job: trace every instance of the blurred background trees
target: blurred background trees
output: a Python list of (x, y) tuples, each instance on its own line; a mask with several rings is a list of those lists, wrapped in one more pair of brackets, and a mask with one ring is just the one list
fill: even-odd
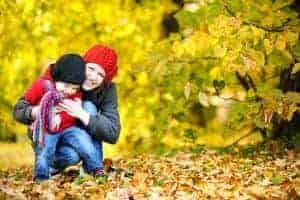
[(85, 0), (62, 1), (32, 0), (2, 0), (0, 4), (0, 50), (0, 84), (2, 88), (0, 98), (0, 140), (16, 141), (24, 137), (25, 127), (13, 121), (11, 111), (13, 105), (32, 81), (44, 71), (48, 61), (54, 61), (62, 54), (69, 52), (82, 53), (95, 43), (104, 43), (116, 49), (119, 55), (119, 73), (117, 79), (122, 128), (120, 142), (113, 148), (123, 152), (155, 150), (160, 151), (168, 147), (179, 148), (190, 145), (227, 146), (234, 144), (254, 144), (268, 137), (282, 133), (286, 123), (292, 120), (300, 99), (296, 91), (298, 73), (300, 69), (300, 49), (299, 34), (300, 30), (299, 11), (299, 2), (288, 0), (197, 0), (193, 1), (171, 0), (162, 1), (154, 0), (105, 0), (101, 1)]

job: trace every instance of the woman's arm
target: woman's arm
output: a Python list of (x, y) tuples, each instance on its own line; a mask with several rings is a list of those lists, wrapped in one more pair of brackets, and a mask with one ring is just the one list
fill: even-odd
[(107, 88), (99, 111), (96, 116), (89, 115), (82, 107), (79, 101), (69, 100), (65, 100), (59, 104), (60, 108), (65, 111), (70, 115), (80, 120), (87, 128), (91, 134), (96, 140), (103, 141), (113, 144), (117, 142), (119, 136), (120, 130), (120, 122), (118, 109), (116, 88), (114, 84), (110, 83)]
[(110, 83), (107, 89), (106, 95), (105, 96), (101, 105), (102, 105), (96, 116), (90, 116), (89, 119), (87, 126), (91, 133), (97, 140), (101, 140), (113, 144), (117, 142), (120, 132), (121, 127), (120, 124), (120, 119), (118, 110), (117, 95), (116, 87), (114, 83)]
[(44, 86), (45, 82), (45, 80), (41, 79), (36, 79), (32, 84), (26, 91), (23, 97), (19, 99), (13, 109), (13, 116), (15, 120), (24, 124), (28, 125), (32, 123), (35, 119), (36, 116), (39, 109), (39, 102), (44, 94), (45, 92)]
[(13, 116), (15, 120), (26, 125), (30, 125), (34, 120), (32, 115), (32, 111), (33, 107), (29, 102), (24, 99), (24, 97), (21, 97), (14, 106), (13, 109)]

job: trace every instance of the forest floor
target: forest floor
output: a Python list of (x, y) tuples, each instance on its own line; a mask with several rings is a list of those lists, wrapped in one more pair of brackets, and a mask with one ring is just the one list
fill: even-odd
[(182, 199), (186, 200), (193, 199), (236, 199), (240, 200), (247, 199), (300, 199), (300, 152), (279, 147), (275, 143), (267, 146), (262, 145), (258, 148), (249, 148), (241, 150), (232, 149), (214, 149), (198, 148), (193, 151), (173, 151), (160, 155), (143, 154), (130, 158), (120, 158), (112, 160), (106, 159), (105, 164), (109, 180), (102, 182), (82, 173), (77, 166), (69, 168), (61, 174), (55, 176), (49, 181), (37, 184), (32, 181), (32, 165), (16, 166), (12, 165), (0, 171), (0, 199), (125, 199), (154, 199)]

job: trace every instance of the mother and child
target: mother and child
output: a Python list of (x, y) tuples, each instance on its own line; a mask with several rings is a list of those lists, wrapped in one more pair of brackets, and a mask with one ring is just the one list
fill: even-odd
[(61, 172), (67, 167), (78, 163), (82, 160), (82, 165), (85, 172), (92, 175), (97, 178), (105, 176), (103, 168), (103, 151), (102, 142), (107, 142), (113, 144), (117, 142), (120, 131), (120, 121), (118, 109), (116, 86), (111, 80), (117, 75), (117, 54), (113, 49), (100, 44), (92, 46), (82, 57), (77, 54), (66, 54), (62, 56), (54, 63), (49, 65), (45, 73), (32, 83), (32, 84), (14, 106), (13, 111), (14, 119), (29, 126), (29, 134), (35, 154), (34, 171), (33, 179), (37, 182), (48, 180), (52, 176)]

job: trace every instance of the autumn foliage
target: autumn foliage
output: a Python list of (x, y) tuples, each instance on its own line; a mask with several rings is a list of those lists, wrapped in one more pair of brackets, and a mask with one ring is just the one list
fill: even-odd
[(298, 109), (299, 97), (298, 93), (285, 93), (280, 87), (282, 71), (289, 71), (289, 79), (294, 79), (299, 70), (300, 49), (299, 36), (299, 20), (294, 1), (270, 0), (248, 1), (236, 0), (204, 0), (191, 2), (177, 1), (139, 1), (129, 0), (91, 1), (75, 0), (70, 3), (61, 0), (51, 1), (23, 0), (13, 1), (5, 0), (0, 2), (1, 14), (0, 32), (2, 36), (0, 40), (1, 73), (0, 82), (2, 86), (1, 95), (1, 139), (6, 140), (16, 140), (15, 134), (25, 133), (24, 126), (18, 125), (11, 119), (11, 108), (34, 78), (41, 74), (49, 61), (53, 61), (60, 55), (67, 52), (75, 52), (82, 53), (94, 43), (104, 43), (116, 49), (119, 55), (119, 72), (117, 80), (122, 127), (121, 137), (116, 149), (126, 152), (133, 150), (141, 152), (155, 148), (162, 152), (166, 147), (180, 148), (189, 145), (228, 146), (235, 144), (254, 144), (269, 136), (277, 134), (278, 124), (290, 121)]

